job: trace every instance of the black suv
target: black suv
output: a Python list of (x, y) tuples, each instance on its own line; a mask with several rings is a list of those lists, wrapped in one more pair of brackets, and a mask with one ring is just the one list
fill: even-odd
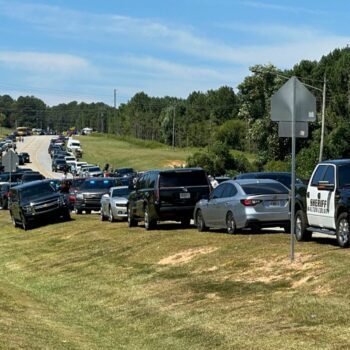
[(109, 178), (93, 177), (91, 178), (87, 178), (79, 187), (75, 193), (75, 199), (74, 208), (76, 214), (81, 214), (84, 210), (86, 214), (90, 214), (92, 210), (99, 211), (101, 207), (101, 199), (103, 195), (109, 192), (110, 187), (114, 187), (116, 184), (115, 178)]
[(70, 213), (67, 201), (64, 195), (58, 192), (56, 187), (52, 184), (51, 180), (40, 180), (23, 184), (10, 189), (10, 200), (9, 207), (12, 220), (14, 227), (20, 226), (24, 229), (27, 230), (33, 222), (40, 221), (44, 218), (50, 218), (50, 220), (61, 217), (66, 220), (70, 220)]
[(157, 221), (171, 220), (172, 221), (180, 221), (183, 226), (188, 226), (193, 215), (195, 205), (198, 201), (209, 197), (210, 187), (207, 176), (203, 169), (199, 168), (181, 168), (169, 170), (153, 170), (143, 173), (138, 179), (135, 184), (135, 190), (129, 195), (128, 218), (128, 223), (129, 227), (136, 226), (138, 221), (144, 220), (144, 226), (148, 230), (156, 227)]

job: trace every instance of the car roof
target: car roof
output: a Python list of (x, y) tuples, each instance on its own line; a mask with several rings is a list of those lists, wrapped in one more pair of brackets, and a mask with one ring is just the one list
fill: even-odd
[(111, 187), (110, 190), (121, 189), (129, 189), (129, 186), (113, 186), (115, 187)]
[(17, 186), (15, 188), (20, 190), (25, 188), (37, 185), (43, 183), (48, 182), (46, 183), (51, 183), (49, 182), (53, 180), (51, 179), (44, 179), (42, 180), (38, 180), (24, 183)]
[(328, 160), (320, 162), (319, 164), (328, 164), (341, 165), (350, 164), (350, 159), (338, 159), (334, 160)]
[(223, 183), (231, 182), (234, 183), (238, 183), (239, 185), (252, 184), (265, 184), (274, 183), (283, 185), (285, 187), (283, 184), (278, 181), (271, 179), (237, 179), (235, 180), (229, 180)]

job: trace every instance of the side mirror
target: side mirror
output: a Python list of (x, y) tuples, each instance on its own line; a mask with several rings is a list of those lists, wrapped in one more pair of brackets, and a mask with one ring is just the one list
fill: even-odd
[(323, 191), (321, 190), (330, 191), (334, 191), (335, 187), (335, 185), (333, 184), (331, 184), (327, 181), (319, 181), (317, 186), (318, 190)]

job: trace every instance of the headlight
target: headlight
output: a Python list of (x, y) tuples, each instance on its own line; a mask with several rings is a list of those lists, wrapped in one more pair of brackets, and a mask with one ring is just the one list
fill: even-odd
[(76, 197), (76, 199), (84, 199), (84, 198), (83, 194), (77, 194)]

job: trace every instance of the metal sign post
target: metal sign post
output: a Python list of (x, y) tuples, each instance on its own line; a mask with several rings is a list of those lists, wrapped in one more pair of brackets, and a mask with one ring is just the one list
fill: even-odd
[(308, 122), (315, 121), (316, 119), (316, 99), (308, 89), (295, 77), (291, 77), (271, 98), (271, 121), (279, 121), (279, 137), (291, 137), (292, 144), (291, 179), (291, 194), (290, 209), (291, 213), (290, 218), (291, 235), (290, 254), (291, 261), (294, 261), (295, 257), (295, 239), (294, 235), (295, 229), (295, 190), (296, 168), (296, 138), (300, 137), (304, 138), (308, 136)]

